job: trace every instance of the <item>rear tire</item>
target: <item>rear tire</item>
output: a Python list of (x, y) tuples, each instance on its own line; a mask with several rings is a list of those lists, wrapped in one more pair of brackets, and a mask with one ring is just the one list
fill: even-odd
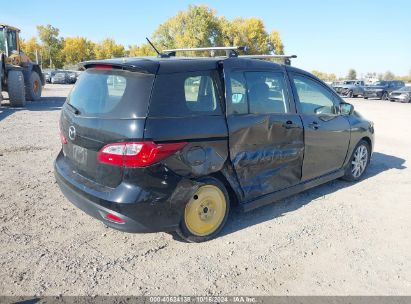
[(33, 71), (32, 72), (30, 76), (29, 82), (25, 89), (26, 100), (29, 100), (36, 101), (40, 100), (42, 91), (42, 85), (40, 77), (37, 72)]
[(353, 151), (346, 169), (345, 175), (343, 177), (344, 180), (351, 181), (358, 181), (363, 176), (367, 169), (370, 162), (371, 153), (371, 149), (369, 144), (365, 140), (361, 140), (357, 145)]
[(364, 96), (364, 97), (362, 98), (367, 99), (369, 98)]
[(9, 98), (11, 106), (16, 107), (20, 107), (25, 106), (26, 102), (25, 95), (25, 88), (24, 77), (22, 72), (17, 70), (10, 70), (8, 73), (8, 77), (7, 82)]
[(207, 177), (199, 180), (202, 184), (187, 204), (183, 213), (179, 229), (178, 228), (177, 233), (180, 237), (189, 242), (204, 242), (212, 239), (217, 236), (224, 226), (227, 220), (230, 209), (230, 202), (228, 193), (224, 185), (217, 179), (211, 177)]
[(388, 100), (388, 93), (387, 92), (383, 92), (382, 97), (381, 95), (381, 100)]
[(350, 90), (347, 95), (348, 98), (353, 98), (353, 91)]

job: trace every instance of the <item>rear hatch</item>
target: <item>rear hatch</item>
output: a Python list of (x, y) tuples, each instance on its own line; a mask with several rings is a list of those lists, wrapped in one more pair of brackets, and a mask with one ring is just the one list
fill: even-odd
[(79, 178), (85, 178), (99, 185), (112, 188), (121, 183), (123, 175), (123, 167), (110, 165), (102, 163), (98, 160), (98, 153), (105, 145), (118, 142), (131, 141), (138, 141), (143, 139), (145, 121), (147, 114), (150, 96), (155, 76), (153, 74), (115, 69), (111, 67), (100, 66), (96, 68), (91, 68), (83, 72), (72, 91), (71, 91), (63, 108), (60, 121), (60, 130), (62, 139), (64, 166), (71, 174), (80, 175)]

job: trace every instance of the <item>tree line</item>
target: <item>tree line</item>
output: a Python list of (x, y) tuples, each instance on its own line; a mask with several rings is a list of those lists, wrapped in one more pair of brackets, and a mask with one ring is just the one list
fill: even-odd
[[(216, 11), (204, 5), (190, 5), (187, 10), (181, 11), (158, 26), (151, 36), (151, 40), (159, 50), (172, 48), (227, 46), (247, 46), (250, 54), (267, 54), (272, 51), (276, 54), (284, 54), (284, 46), (279, 32), (275, 30), (267, 31), (263, 21), (257, 17), (245, 18), (236, 18), (230, 21), (223, 16), (217, 16)], [(125, 46), (116, 42), (114, 38), (106, 38), (96, 43), (85, 37), (80, 36), (74, 37), (60, 37), (60, 30), (50, 24), (37, 26), (38, 35), (20, 42), (22, 50), (34, 61), (40, 57), (44, 68), (53, 68), (72, 67), (83, 61), (94, 59), (105, 59), (119, 57), (148, 56), (157, 55), (152, 47), (147, 43)]]
[[(390, 80), (401, 80), (407, 82), (411, 82), (411, 68), (408, 75), (396, 75), (390, 71), (386, 71), (385, 73), (367, 72), (362, 78), (367, 79)], [(319, 78), (324, 81), (350, 80), (355, 80), (358, 78), (357, 73), (355, 69), (349, 69), (346, 77), (338, 77), (333, 73), (325, 73), (317, 70), (313, 70), (312, 73)]]

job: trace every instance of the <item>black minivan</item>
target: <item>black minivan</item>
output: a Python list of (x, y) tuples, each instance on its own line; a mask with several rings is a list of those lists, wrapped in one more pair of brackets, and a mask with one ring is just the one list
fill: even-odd
[(225, 224), (231, 206), (238, 205), (242, 210), (247, 211), (340, 177), (353, 181), (361, 179), (368, 165), (372, 154), (374, 133), (373, 124), (362, 117), (329, 87), (313, 75), (296, 68), (263, 60), (235, 57), (189, 58), (181, 57), (157, 58), (145, 57), (83, 62), (84, 71), (69, 95), (62, 109), (60, 121), (60, 133), (62, 148), (55, 162), (55, 175), (62, 192), (77, 207), (113, 228), (130, 232), (176, 231), (185, 239), (192, 242), (206, 241), (216, 236)]

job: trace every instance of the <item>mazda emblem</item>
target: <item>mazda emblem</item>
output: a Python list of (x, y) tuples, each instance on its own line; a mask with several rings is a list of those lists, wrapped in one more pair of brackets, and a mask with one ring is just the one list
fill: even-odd
[(71, 140), (74, 140), (76, 136), (76, 130), (74, 126), (70, 126), (69, 129), (68, 135)]

